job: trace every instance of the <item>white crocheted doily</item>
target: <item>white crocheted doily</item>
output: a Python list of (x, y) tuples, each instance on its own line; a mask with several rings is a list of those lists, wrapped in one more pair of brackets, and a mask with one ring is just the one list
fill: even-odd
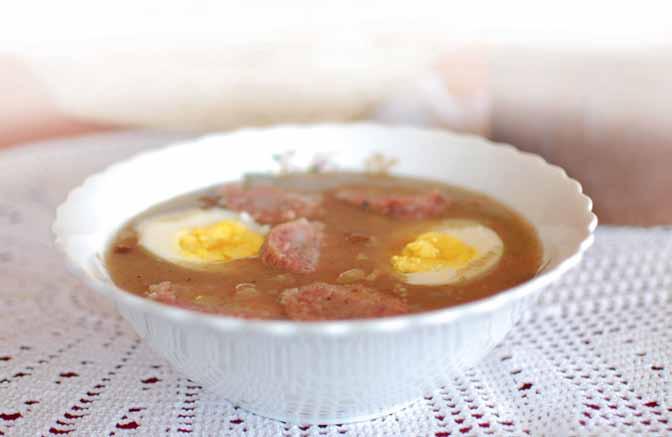
[(671, 372), (672, 364), (672, 307), (669, 290), (672, 282), (672, 229), (600, 228), (594, 247), (581, 265), (545, 292), (539, 304), (480, 365), (455, 378), (452, 384), (425, 396), (403, 411), (369, 422), (336, 426), (296, 426), (257, 417), (208, 393), (175, 372), (143, 344), (109, 304), (83, 287), (65, 270), (62, 260), (52, 247), (49, 228), (56, 207), (70, 188), (80, 183), (86, 175), (139, 150), (178, 138), (174, 135), (127, 133), (96, 136), (18, 148), (0, 154), (0, 436), (47, 436), (65, 434), (72, 436), (181, 435), (311, 436), (428, 436), (433, 437), (483, 435), (672, 435)]

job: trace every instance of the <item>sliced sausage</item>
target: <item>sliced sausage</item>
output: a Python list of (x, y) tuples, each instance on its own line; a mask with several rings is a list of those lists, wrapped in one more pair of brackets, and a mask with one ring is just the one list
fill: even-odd
[(150, 285), (146, 296), (156, 301), (180, 308), (212, 314), (249, 319), (278, 319), (282, 317), (282, 310), (275, 303), (271, 305), (265, 302), (258, 302), (251, 300), (241, 299), (239, 300), (235, 299), (225, 303), (223, 302), (204, 304), (195, 301), (179, 298), (180, 292), (194, 291), (193, 287), (182, 284), (178, 284), (168, 281), (164, 281), (159, 283)]
[(297, 288), (286, 289), (281, 293), (280, 301), (290, 319), (306, 321), (333, 320), (384, 317), (404, 314), (408, 312), (408, 306), (400, 299), (360, 284), (342, 285), (335, 285), (319, 282)]
[(320, 248), (323, 238), (324, 223), (318, 222), (311, 222), (302, 218), (297, 220), (277, 225), (270, 231), (261, 250), (261, 259), (265, 264), (294, 273), (310, 273), (316, 270), (320, 255)]
[(450, 202), (447, 196), (436, 190), (427, 191), (411, 194), (399, 194), (392, 192), (390, 193), (379, 190), (374, 191), (361, 188), (349, 188), (340, 190), (335, 193), (336, 198), (361, 208), (396, 218), (421, 219), (434, 217), (442, 213), (449, 206)]
[(257, 185), (246, 187), (239, 184), (228, 184), (219, 189), (220, 202), (228, 209), (247, 212), (258, 222), (268, 224), (275, 224), (297, 219), (302, 217), (313, 218), (321, 212), (321, 196), (316, 194), (303, 194), (285, 190), (269, 185)]

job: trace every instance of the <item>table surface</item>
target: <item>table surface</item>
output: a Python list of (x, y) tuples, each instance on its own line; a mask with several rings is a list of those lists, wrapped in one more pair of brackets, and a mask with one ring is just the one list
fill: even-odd
[(47, 142), (0, 152), (0, 358), (0, 436), (122, 436), (131, 435), (376, 436), (398, 435), (442, 437), (461, 435), (672, 435), (671, 368), (672, 305), (669, 292), (672, 281), (672, 229), (598, 228), (596, 242), (581, 265), (545, 291), (538, 305), (481, 364), (455, 377), (451, 385), (439, 388), (400, 412), (368, 422), (333, 426), (298, 426), (257, 417), (209, 393), (176, 372), (142, 342), (108, 302), (83, 288), (67, 271), (51, 243), (50, 227), (55, 208), (84, 177), (125, 156), (189, 136), (151, 132), (126, 132)]

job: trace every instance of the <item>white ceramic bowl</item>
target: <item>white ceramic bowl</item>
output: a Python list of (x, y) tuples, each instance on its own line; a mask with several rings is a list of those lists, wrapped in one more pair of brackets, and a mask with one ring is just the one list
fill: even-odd
[[(338, 423), (361, 420), (390, 412), (449, 381), (456, 370), (474, 365), (504, 337), (545, 286), (575, 265), (592, 242), (596, 219), (591, 211), (592, 201), (581, 192), (581, 185), (537, 156), (520, 152), (510, 146), (494, 144), (479, 138), (432, 130), (364, 125), (289, 126), (248, 130), (213, 136), (141, 154), (91, 177), (70, 193), (66, 202), (60, 207), (53, 227), (57, 243), (79, 275), (95, 290), (111, 298), (139, 335), (181, 372), (226, 399), (263, 416), (299, 423)], [(435, 179), (490, 194), (521, 213), (535, 226), (544, 244), (545, 267), (533, 280), (485, 299), (448, 309), (384, 319), (306, 323), (283, 321), (255, 321), (203, 314), (171, 307), (126, 292), (113, 285), (101, 260), (109, 240), (124, 222), (148, 207), (181, 194), (241, 177), (245, 172), (270, 170), (278, 167), (271, 155), (294, 149), (296, 164), (306, 167), (317, 153), (326, 154), (341, 168), (362, 169), (366, 159), (376, 152), (400, 160), (393, 173)]]

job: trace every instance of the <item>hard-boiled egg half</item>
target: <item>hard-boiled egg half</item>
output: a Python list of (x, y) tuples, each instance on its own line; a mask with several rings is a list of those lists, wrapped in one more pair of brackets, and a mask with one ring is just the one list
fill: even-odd
[(414, 285), (442, 285), (451, 284), (473, 278), (488, 272), (498, 263), (502, 255), (504, 246), (502, 241), (498, 234), (491, 229), (476, 222), (464, 220), (446, 221), (441, 225), (417, 236), (416, 239), (406, 244), (399, 255), (392, 256), (391, 263), (394, 270), (403, 275), (405, 282)]
[(258, 256), (259, 252), (269, 228), (258, 224), (247, 214), (218, 208), (204, 210), (193, 209), (150, 217), (138, 223), (135, 227), (140, 245), (156, 256), (167, 261), (189, 267), (198, 267)]

